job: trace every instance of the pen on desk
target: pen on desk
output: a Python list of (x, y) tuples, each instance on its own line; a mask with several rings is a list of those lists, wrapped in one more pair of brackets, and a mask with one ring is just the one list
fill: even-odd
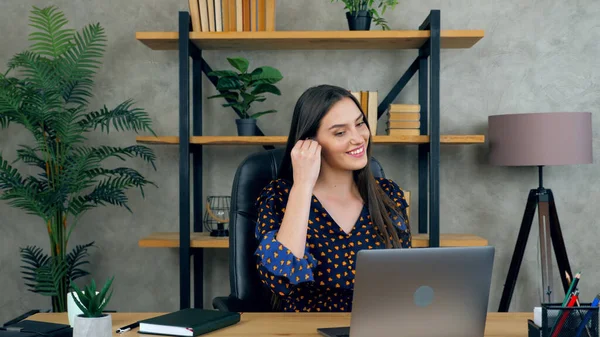
[(566, 277), (569, 282), (570, 282), (570, 286), (568, 290), (562, 303), (563, 308), (567, 303), (570, 297), (572, 292), (575, 290), (580, 278), (581, 274), (580, 272), (577, 273), (572, 281), (570, 280), (570, 276), (565, 270)]
[[(571, 293), (570, 292), (575, 285), (574, 281), (573, 283), (568, 272), (566, 270), (565, 272), (566, 278), (568, 282), (571, 286), (568, 288), (571, 290), (567, 293)], [(588, 337), (592, 337), (588, 327), (586, 325), (585, 327)], [(584, 318), (584, 315), (579, 310), (579, 315), (583, 322)], [(579, 299), (576, 300), (576, 304), (579, 308), (581, 305)]]
[(139, 326), (139, 322), (136, 322), (131, 324), (120, 328), (116, 330), (116, 333), (123, 333), (135, 328)]
[[(575, 337), (579, 337), (581, 334), (584, 328), (585, 327), (588, 333), (588, 335), (591, 335), (587, 326), (587, 322), (591, 319), (592, 315), (595, 311), (593, 309), (589, 309), (582, 321), (575, 336)], [(591, 303), (591, 307), (594, 308), (598, 307), (598, 306), (600, 302), (600, 294), (595, 297), (595, 298), (593, 302)]]
[[(558, 323), (556, 323), (551, 331), (551, 336), (553, 337), (557, 337), (559, 334), (567, 318), (571, 313), (571, 309), (565, 309), (561, 314)], [(575, 306), (575, 303), (578, 298), (579, 293), (576, 289), (573, 293), (566, 306), (567, 308), (571, 308)]]

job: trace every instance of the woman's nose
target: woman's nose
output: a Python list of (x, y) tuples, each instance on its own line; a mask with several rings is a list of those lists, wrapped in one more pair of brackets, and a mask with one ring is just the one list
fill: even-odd
[(363, 142), (364, 141), (363, 137), (361, 133), (357, 128), (353, 128), (351, 131), (351, 141), (356, 144), (359, 144)]

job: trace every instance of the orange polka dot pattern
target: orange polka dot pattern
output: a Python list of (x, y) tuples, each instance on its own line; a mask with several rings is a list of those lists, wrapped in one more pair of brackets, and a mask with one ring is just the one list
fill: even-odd
[[(256, 254), (258, 260), (257, 265), (261, 280), (272, 292), (279, 296), (283, 303), (283, 310), (293, 312), (314, 312), (351, 311), (357, 252), (362, 249), (385, 249), (385, 243), (378, 234), (378, 230), (371, 221), (366, 204), (353, 228), (348, 234), (340, 228), (313, 194), (308, 224), (306, 248), (303, 258), (298, 258), (287, 248), (275, 239), (284, 215), (291, 184), (288, 180), (277, 179), (270, 182), (263, 190), (256, 203), (258, 210), (256, 237), (259, 242)], [(388, 213), (397, 226), (397, 232), (403, 248), (411, 248), (411, 234), (405, 222), (407, 204), (402, 190), (392, 180), (384, 178), (376, 178), (377, 184), (392, 198), (403, 217)]]

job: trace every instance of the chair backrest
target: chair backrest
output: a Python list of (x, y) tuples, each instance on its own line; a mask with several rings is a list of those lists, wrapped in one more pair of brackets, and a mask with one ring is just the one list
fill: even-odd
[[(255, 235), (255, 229), (257, 217), (257, 211), (255, 207), (255, 203), (263, 188), (272, 180), (277, 178), (280, 164), (284, 153), (284, 149), (276, 149), (254, 153), (248, 156), (239, 166), (236, 172), (232, 187), (229, 230), (230, 234), (230, 253), (230, 279), (231, 295), (241, 301), (242, 310), (246, 312), (262, 312), (271, 310), (270, 302), (272, 293), (264, 287), (260, 281), (256, 265), (256, 260), (254, 253), (258, 245)], [(372, 158), (371, 163), (372, 172), (377, 177), (385, 177), (384, 172), (380, 164), (376, 159)]]

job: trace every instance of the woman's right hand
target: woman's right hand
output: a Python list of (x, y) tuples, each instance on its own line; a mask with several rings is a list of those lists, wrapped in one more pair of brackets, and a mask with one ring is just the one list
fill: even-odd
[(308, 139), (306, 140), (299, 140), (291, 150), (291, 159), (293, 170), (294, 185), (300, 185), (310, 189), (312, 191), (319, 175), (321, 163), (321, 146), (314, 140)]

